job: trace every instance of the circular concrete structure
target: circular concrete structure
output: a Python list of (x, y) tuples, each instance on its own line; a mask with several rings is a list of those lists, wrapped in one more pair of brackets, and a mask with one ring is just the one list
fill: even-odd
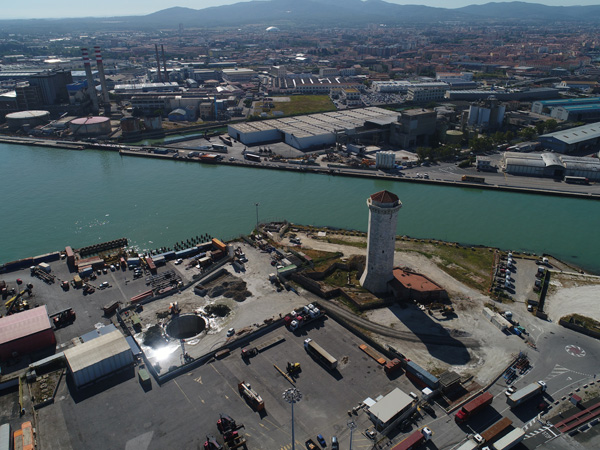
[(100, 116), (91, 116), (89, 117), (83, 117), (72, 120), (69, 124), (69, 127), (74, 135), (83, 136), (94, 136), (107, 135), (111, 133), (111, 126), (109, 118)]
[(50, 114), (48, 111), (38, 110), (29, 110), (25, 111), (21, 111), (12, 113), (6, 115), (5, 118), (10, 130), (15, 131), (26, 125), (28, 125), (31, 129), (39, 125), (48, 123), (50, 118)]
[(446, 133), (446, 142), (450, 144), (460, 144), (463, 138), (464, 134), (464, 133), (458, 130), (448, 130)]
[(167, 325), (165, 329), (166, 333), (171, 337), (177, 339), (188, 339), (198, 335), (206, 329), (206, 321), (201, 316), (195, 315), (181, 315), (173, 318)]

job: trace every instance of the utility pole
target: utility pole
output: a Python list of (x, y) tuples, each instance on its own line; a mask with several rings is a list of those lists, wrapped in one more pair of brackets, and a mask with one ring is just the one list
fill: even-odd
[(292, 445), (291, 450), (295, 450), (295, 442), (294, 419), (294, 404), (300, 401), (302, 397), (301, 393), (298, 389), (294, 388), (289, 388), (283, 392), (283, 399), (287, 402), (291, 404), (292, 418)]

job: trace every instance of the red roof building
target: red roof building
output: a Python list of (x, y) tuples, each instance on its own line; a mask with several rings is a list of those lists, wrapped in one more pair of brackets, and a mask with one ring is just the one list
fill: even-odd
[(447, 295), (446, 291), (441, 287), (424, 275), (403, 269), (399, 268), (394, 268), (393, 273), (394, 278), (390, 281), (390, 285), (395, 296), (406, 300), (431, 301), (445, 299)]
[(45, 348), (56, 345), (56, 341), (47, 311), (46, 305), (35, 308), (5, 317), (0, 319), (0, 360), (6, 360), (16, 356), (20, 356)]

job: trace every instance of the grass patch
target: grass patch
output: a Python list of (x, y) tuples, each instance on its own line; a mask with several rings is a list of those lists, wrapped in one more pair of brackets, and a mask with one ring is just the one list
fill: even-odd
[(324, 270), (332, 264), (336, 260), (342, 257), (344, 255), (340, 252), (329, 252), (311, 249), (302, 249), (303, 253), (311, 258), (313, 262), (315, 271), (320, 271)]
[(335, 238), (330, 238), (328, 237), (324, 240), (329, 243), (340, 245), (350, 246), (358, 248), (367, 248), (367, 242), (346, 241), (346, 240)]
[[(331, 100), (328, 95), (292, 95), (289, 102), (274, 102), (274, 108), (270, 110), (265, 110), (259, 106), (261, 102), (256, 103), (257, 109), (262, 112), (266, 112), (269, 116), (273, 116), (273, 111), (281, 111), (284, 116), (309, 114), (333, 111), (336, 111), (337, 109)], [(260, 115), (259, 111), (256, 115)]]
[(396, 250), (411, 251), (416, 252), (430, 259), (434, 260), (439, 267), (454, 278), (464, 284), (482, 292), (487, 292), (489, 285), (490, 277), (490, 273), (493, 263), (493, 253), (488, 248), (466, 247), (435, 241), (422, 240), (421, 242), (415, 241), (397, 241)]
[(563, 321), (586, 328), (588, 330), (600, 333), (600, 322), (588, 317), (577, 314), (571, 314), (561, 318)]
[(358, 271), (353, 271), (349, 272), (342, 270), (337, 270), (328, 277), (323, 281), (330, 286), (343, 287), (347, 287), (349, 284), (356, 288), (362, 289), (358, 276)]

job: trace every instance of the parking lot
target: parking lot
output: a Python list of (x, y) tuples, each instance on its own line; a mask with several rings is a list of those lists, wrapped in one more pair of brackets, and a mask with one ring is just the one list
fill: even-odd
[[(41, 448), (85, 448), (90, 449), (123, 448), (131, 449), (200, 448), (207, 434), (219, 436), (216, 425), (220, 413), (226, 413), (246, 427), (240, 431), (247, 438), (249, 448), (274, 449), (291, 448), (291, 409), (281, 396), (285, 389), (296, 387), (302, 394), (302, 400), (294, 406), (296, 444), (303, 447), (306, 440), (321, 432), (328, 442), (336, 434), (342, 447), (349, 446), (348, 411), (368, 397), (375, 398), (388, 393), (397, 386), (406, 392), (417, 389), (403, 376), (391, 381), (377, 363), (358, 348), (362, 341), (328, 317), (294, 334), (282, 327), (250, 344), (255, 345), (280, 334), (286, 339), (245, 362), (240, 356), (239, 350), (220, 360), (215, 360), (160, 386), (153, 381), (153, 388), (146, 393), (133, 375), (98, 386), (73, 399), (63, 382), (55, 403), (39, 411), (39, 431)], [(308, 355), (302, 345), (307, 336), (319, 343), (338, 360), (338, 372), (329, 372)], [(248, 382), (263, 398), (266, 411), (257, 414), (240, 395), (237, 386), (240, 381)], [(363, 433), (371, 424), (364, 411), (352, 416), (358, 426), (353, 435), (353, 448), (372, 448), (372, 442)], [(284, 370), (287, 362), (299, 362), (302, 369), (294, 386), (275, 369), (274, 364)]]

